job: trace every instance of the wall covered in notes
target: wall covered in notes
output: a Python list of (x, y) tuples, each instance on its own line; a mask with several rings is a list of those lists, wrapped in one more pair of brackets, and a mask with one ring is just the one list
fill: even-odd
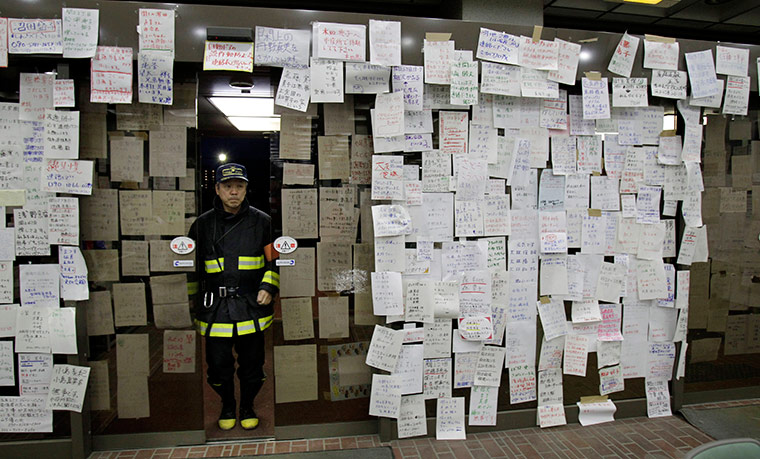
[[(477, 49), (457, 50), (457, 37), (439, 33), (426, 35), (423, 66), (410, 66), (388, 56), (400, 52), (398, 22), (369, 21), (369, 34), (355, 35), (360, 25), (314, 24), (313, 47), (334, 51), (309, 61), (310, 82), (284, 69), (275, 103), (284, 108), (276, 165), (281, 168), (281, 234), (297, 238), (302, 246), (291, 256), (296, 266), (282, 268), (282, 352), (298, 352), (303, 343), (318, 343), (318, 352), (311, 355), (325, 379), (304, 381), (297, 401), (279, 394), (297, 390), (278, 387), (278, 423), (299, 423), (286, 415), (298, 406), (315, 408), (369, 393), (369, 415), (393, 419), (399, 437), (435, 434), (440, 439), (465, 438), (467, 426), (496, 425), (497, 411), (534, 407), (541, 428), (565, 424), (567, 407), (579, 404), (582, 424), (614, 420), (615, 402), (639, 398), (649, 416), (670, 416), (671, 381), (689, 376), (695, 362), (717, 358), (725, 336), (727, 348), (721, 355), (751, 353), (753, 252), (737, 263), (737, 257), (756, 244), (758, 230), (746, 208), (756, 166), (753, 137), (755, 112), (749, 112), (749, 50), (726, 47), (683, 53), (673, 38), (624, 36), (608, 58), (608, 69), (576, 74), (584, 44), (522, 36), (481, 28)], [(335, 44), (319, 30), (342, 30), (336, 35), (368, 41), (369, 60)], [(733, 231), (706, 228), (729, 212)], [(729, 313), (729, 300), (742, 291), (742, 314)], [(731, 146), (733, 181), (726, 180), (727, 146)], [(373, 372), (356, 378), (360, 358)], [(426, 429), (425, 417), (435, 417), (435, 433)], [(715, 249), (728, 259), (716, 270)], [(726, 123), (743, 133), (726, 138)], [(688, 313), (698, 295), (699, 316)], [(635, 61), (646, 70), (632, 76)], [(326, 414), (321, 421), (339, 420)]]
[[(204, 69), (246, 71), (265, 66), (279, 79), (274, 100), (281, 127), (270, 143), (275, 174), (272, 212), (281, 234), (298, 239), (299, 249), (283, 256), (273, 356), (277, 426), (390, 418), (399, 438), (434, 434), (439, 439), (463, 439), (470, 426), (495, 426), (502, 411), (535, 409), (537, 426), (564, 425), (576, 403), (582, 425), (614, 420), (616, 404), (638, 398), (649, 416), (670, 416), (675, 379), (685, 379), (686, 392), (760, 384), (758, 300), (760, 211), (760, 145), (750, 69), (758, 60), (745, 45), (684, 46), (673, 38), (624, 34), (609, 47), (602, 67), (577, 71), (596, 38), (580, 40), (537, 29), (531, 37), (480, 26), (474, 37), (413, 31), (420, 44), (412, 62), (402, 60), (402, 22), (373, 20), (351, 25), (317, 20), (304, 30), (254, 26), (254, 44), (205, 43)], [(69, 435), (67, 411), (81, 411), (87, 387), (95, 435), (203, 429), (201, 395), (199, 341), (191, 328), (186, 272), (193, 256), (173, 256), (168, 241), (185, 233), (196, 212), (195, 86), (175, 71), (175, 15), (172, 10), (138, 9), (132, 19), (140, 31), (134, 46), (100, 42), (99, 10), (63, 8), (59, 19), (0, 18), (0, 73), (18, 89), (18, 98), (0, 101), (0, 239), (0, 433), (8, 440)], [(54, 72), (56, 59), (38, 60), (39, 53), (68, 58), (68, 75)], [(87, 341), (75, 330), (85, 315)]]
[[(142, 26), (139, 50), (98, 45), (99, 10), (62, 8), (62, 19), (2, 19), (0, 26), (9, 35), (0, 48), (3, 82), (14, 73), (19, 99), (0, 101), (0, 198), (2, 209), (0, 263), (0, 348), (3, 360), (0, 394), (0, 430), (5, 440), (64, 436), (69, 435), (69, 411), (91, 410), (92, 425), (83, 427), (96, 434), (202, 429), (201, 380), (196, 352), (197, 341), (191, 325), (186, 268), (176, 269), (169, 245), (172, 237), (184, 235), (195, 213), (195, 84), (173, 72), (173, 10), (139, 10), (133, 19)], [(32, 53), (62, 54), (71, 61), (62, 68), (57, 60), (35, 62), (20, 55)], [(83, 404), (87, 388), (89, 404)], [(199, 403), (186, 404), (194, 397)]]

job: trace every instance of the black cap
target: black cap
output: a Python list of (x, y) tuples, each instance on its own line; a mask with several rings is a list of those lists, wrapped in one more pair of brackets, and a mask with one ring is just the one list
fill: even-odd
[(248, 182), (247, 173), (245, 166), (235, 163), (228, 163), (219, 166), (216, 170), (216, 183), (220, 183), (227, 180), (234, 179), (240, 179)]

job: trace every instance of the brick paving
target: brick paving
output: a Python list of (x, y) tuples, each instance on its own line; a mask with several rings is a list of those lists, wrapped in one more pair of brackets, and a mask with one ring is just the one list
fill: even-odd
[[(390, 445), (396, 459), (430, 458), (445, 459), (518, 458), (532, 459), (633, 458), (657, 459), (664, 458), (683, 458), (688, 451), (713, 439), (692, 426), (679, 416), (651, 419), (644, 417), (623, 419), (610, 423), (586, 427), (574, 424), (546, 429), (530, 428), (472, 434), (468, 434), (466, 440), (456, 441), (438, 441), (433, 438), (418, 438), (381, 442), (378, 435), (353, 436), (303, 440), (240, 442), (233, 444), (119, 451), (94, 452), (89, 459), (143, 458), (149, 459), (237, 457), (241, 456), (279, 453), (366, 448)], [(752, 404), (760, 404), (760, 399), (698, 405), (698, 409), (722, 408)]]

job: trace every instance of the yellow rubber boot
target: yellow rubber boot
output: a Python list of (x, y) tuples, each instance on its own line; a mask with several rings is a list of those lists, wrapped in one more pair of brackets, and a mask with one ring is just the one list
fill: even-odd
[(256, 428), (259, 424), (259, 420), (254, 410), (241, 408), (240, 413), (240, 417), (241, 425), (244, 429), (248, 430), (252, 430)]

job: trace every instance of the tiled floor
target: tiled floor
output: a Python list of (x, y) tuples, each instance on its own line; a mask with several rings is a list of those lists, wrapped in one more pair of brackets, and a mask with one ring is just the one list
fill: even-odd
[[(398, 440), (382, 444), (377, 435), (319, 439), (311, 440), (244, 442), (232, 444), (124, 451), (94, 452), (89, 459), (140, 458), (207, 458), (310, 451), (363, 448), (388, 445), (393, 448), (395, 458), (445, 459), (462, 458), (539, 458), (543, 459), (564, 458), (681, 458), (690, 450), (713, 439), (693, 427), (679, 416), (663, 418), (631, 418), (594, 426), (584, 427), (577, 424), (547, 429), (533, 428), (474, 434), (468, 434), (466, 441), (438, 441), (433, 438), (422, 438)], [(699, 406), (706, 409), (754, 404), (760, 404), (760, 399)]]

